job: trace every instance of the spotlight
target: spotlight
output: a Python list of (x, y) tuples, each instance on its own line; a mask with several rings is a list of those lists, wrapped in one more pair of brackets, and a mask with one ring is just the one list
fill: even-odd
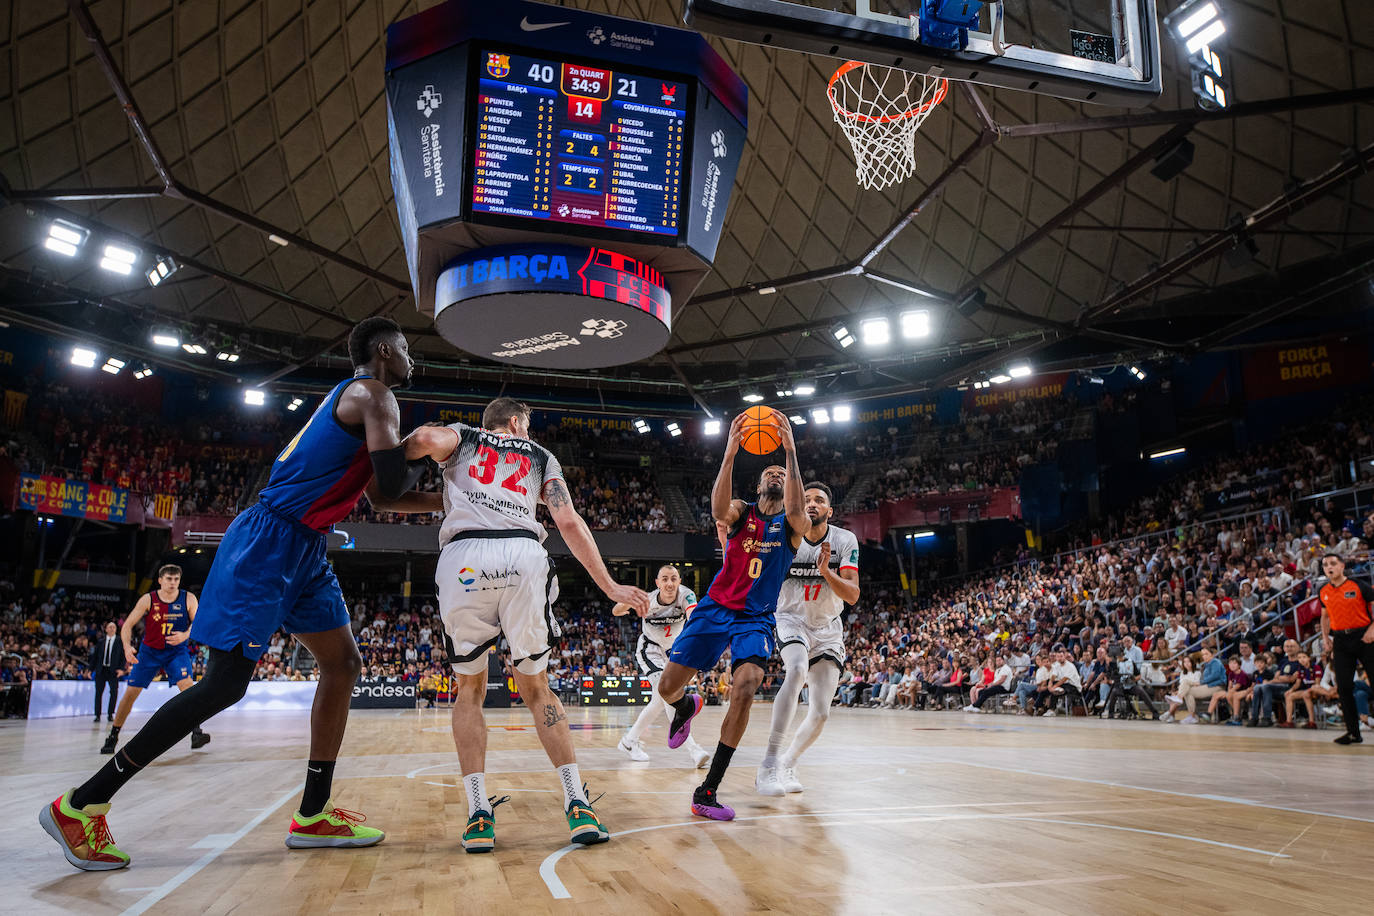
[(1186, 452), (1186, 447), (1178, 447), (1170, 449), (1152, 453), (1149, 456), (1150, 459), (1159, 459), (1179, 455)]
[(131, 273), (139, 255), (138, 251), (118, 244), (106, 244), (104, 248), (104, 254), (98, 265), (103, 269), (120, 274), (127, 275)]
[(917, 339), (929, 336), (931, 330), (930, 323), (930, 313), (926, 310), (909, 310), (901, 313), (900, 318), (901, 332), (904, 339)]
[(1102, 385), (1105, 383), (1103, 378), (1095, 374), (1089, 374), (1086, 379), (1089, 384), (1098, 385)]
[(160, 256), (154, 266), (145, 273), (149, 285), (155, 287), (178, 270), (180, 265), (172, 258), (168, 256)]
[(247, 406), (263, 406), (265, 403), (265, 392), (258, 389), (246, 389), (244, 392), (244, 401)]
[(829, 423), (831, 419), (829, 412), (826, 408), (815, 408), (811, 411), (812, 421), (819, 425), (824, 425)]
[(908, 540), (914, 540), (931, 538), (936, 536), (935, 532), (931, 530), (924, 530), (910, 533), (906, 536)]
[(216, 356), (216, 359), (220, 361), (233, 362), (237, 362), (240, 358), (239, 354), (227, 351), (219, 351)]
[(1009, 368), (1008, 373), (1013, 379), (1017, 379), (1026, 377), (1032, 375), (1032, 370), (1030, 366), (1026, 364), (1020, 364)]
[(1165, 27), (1178, 41), (1182, 42), (1188, 55), (1194, 55), (1226, 33), (1226, 27), (1216, 3), (1211, 0), (1193, 0), (1184, 4), (1164, 18)]
[(80, 247), (86, 240), (89, 234), (88, 230), (75, 224), (60, 219), (56, 219), (49, 224), (47, 236), (43, 245), (49, 250), (70, 257), (75, 255)]
[(1198, 106), (1204, 110), (1215, 111), (1229, 107), (1229, 85), (1223, 78), (1223, 68), (1220, 56), (1209, 47), (1205, 47), (1190, 59), (1192, 78), (1192, 86)]
[(155, 373), (152, 367), (145, 367), (134, 372), (134, 379), (141, 380), (150, 377)]
[(678, 423), (674, 422), (670, 422), (665, 427), (670, 436), (674, 438), (680, 437), (682, 435), (682, 431)]
[(1195, 147), (1193, 143), (1186, 138), (1180, 138), (1177, 142), (1161, 153), (1154, 161), (1151, 174), (1159, 180), (1166, 182), (1175, 178), (1190, 166), (1194, 162)]
[(304, 401), (302, 398), (293, 398), (291, 402), (288, 404), (286, 409), (293, 412), (299, 409), (303, 405)]
[(832, 412), (832, 417), (834, 421), (842, 423), (852, 421), (852, 409), (851, 405), (844, 404), (834, 405)]
[(126, 365), (124, 361), (111, 356), (101, 368), (105, 372), (116, 376)]
[(867, 346), (880, 346), (888, 344), (891, 338), (891, 329), (889, 320), (885, 318), (864, 319), (860, 324), (860, 332), (863, 343)]
[(750, 403), (758, 403), (764, 400), (764, 397), (756, 391), (750, 391), (743, 394), (742, 397), (743, 401)]
[(77, 346), (72, 348), (70, 359), (71, 364), (83, 368), (94, 368), (97, 356), (96, 352), (87, 348)]
[(722, 429), (722, 421), (718, 419), (706, 419), (703, 424), (703, 434), (707, 436), (715, 436), (720, 434)]
[(1131, 375), (1137, 379), (1142, 381), (1146, 379), (1147, 375), (1143, 370), (1136, 366), (1131, 366), (1129, 370)]
[(636, 418), (633, 422), (635, 428), (641, 435), (650, 433), (650, 426), (643, 418)]
[(1011, 376), (1004, 374), (997, 374), (990, 377), (989, 381), (993, 384), (1003, 384), (1011, 380)]
[(776, 390), (776, 394), (778, 398), (786, 397), (790, 397), (794, 394), (794, 390), (789, 387), (778, 387)]
[(194, 343), (183, 343), (181, 346), (184, 351), (190, 354), (199, 355), (207, 355), (207, 350), (202, 345)]
[(151, 337), (151, 341), (155, 345), (168, 348), (175, 348), (181, 346), (180, 338), (174, 331), (163, 329), (154, 331)]
[(807, 381), (805, 382), (798, 382), (793, 389), (795, 394), (799, 396), (809, 396), (815, 393), (815, 385), (811, 382)]
[(845, 324), (839, 323), (832, 327), (832, 334), (841, 347), (846, 349), (854, 344), (855, 339)]
[(797, 426), (805, 425), (807, 421), (806, 421), (805, 417), (799, 414), (789, 416), (790, 422)]

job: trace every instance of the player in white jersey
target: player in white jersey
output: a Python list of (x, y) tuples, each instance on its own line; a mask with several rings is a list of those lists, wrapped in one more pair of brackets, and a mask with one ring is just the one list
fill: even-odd
[(602, 843), (610, 837), (591, 808), (578, 770), (564, 707), (549, 687), (545, 671), (558, 627), (551, 610), (558, 588), (543, 541), (547, 533), (536, 517), (537, 504), (545, 504), (569, 549), (611, 601), (627, 604), (643, 617), (650, 607), (647, 592), (614, 582), (585, 523), (574, 508), (556, 457), (529, 439), (529, 407), (513, 399), (497, 398), (485, 408), (481, 430), (458, 423), (445, 427), (421, 427), (407, 439), (407, 458), (434, 457), (443, 469), (443, 519), (436, 577), (448, 659), (456, 674), (453, 734), (471, 814), (462, 841), (467, 852), (490, 852), (494, 846), (494, 804), (486, 794), (484, 774), (487, 733), (482, 711), (487, 681), (487, 654), (504, 634), (511, 653), (513, 674), (522, 699), (534, 718), (537, 735), (560, 778), (573, 843)]
[[(785, 679), (774, 701), (771, 733), (756, 779), (756, 790), (767, 797), (800, 792), (804, 789), (794, 770), (799, 756), (816, 740), (826, 722), (845, 659), (841, 613), (845, 604), (854, 604), (859, 598), (857, 537), (850, 531), (828, 524), (833, 513), (830, 487), (816, 481), (805, 485), (805, 509), (813, 525), (797, 551), (779, 595), (776, 614), (777, 645), (785, 667)], [(808, 713), (790, 747), (780, 755), (804, 682), (808, 690)]]
[[(617, 746), (635, 761), (649, 761), (649, 756), (643, 748), (641, 738), (655, 716), (662, 712), (671, 728), (674, 712), (658, 694), (657, 686), (672, 644), (697, 603), (697, 597), (693, 591), (681, 585), (681, 574), (675, 565), (667, 564), (660, 568), (656, 580), (658, 591), (651, 596), (649, 614), (642, 621), (643, 628), (636, 645), (635, 657), (641, 676), (652, 683), (653, 697)], [(684, 745), (690, 753), (697, 768), (705, 767), (710, 759), (710, 753), (689, 736)], [(613, 614), (623, 616), (632, 609), (626, 604), (615, 604)]]

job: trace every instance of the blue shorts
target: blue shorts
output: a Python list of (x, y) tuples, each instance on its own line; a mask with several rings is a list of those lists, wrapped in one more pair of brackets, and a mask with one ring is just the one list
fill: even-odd
[(137, 652), (138, 662), (130, 669), (126, 682), (126, 687), (147, 688), (160, 670), (166, 672), (168, 681), (174, 684), (192, 676), (192, 666), (191, 659), (186, 643), (161, 649), (155, 649), (145, 645), (140, 645)]
[(199, 608), (191, 629), (192, 639), (210, 647), (227, 651), (241, 645), (244, 656), (255, 660), (265, 652), (272, 634), (280, 628), (290, 633), (322, 632), (349, 625), (350, 619), (338, 581), (326, 556), (326, 536), (260, 502), (234, 518), (220, 544), (199, 600)]
[(764, 616), (749, 615), (722, 607), (708, 596), (702, 598), (687, 620), (668, 653), (668, 661), (701, 671), (710, 671), (729, 646), (732, 657), (732, 667), (750, 659), (766, 659), (773, 653), (775, 646), (774, 619), (772, 615)]

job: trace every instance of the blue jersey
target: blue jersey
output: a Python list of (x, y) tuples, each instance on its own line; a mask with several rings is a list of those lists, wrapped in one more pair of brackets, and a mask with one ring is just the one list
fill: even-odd
[(722, 607), (751, 615), (772, 616), (775, 612), (779, 594), (795, 554), (791, 541), (791, 529), (784, 513), (767, 516), (760, 514), (755, 503), (748, 503), (729, 536), (724, 554), (724, 564), (711, 583), (706, 595)]
[(340, 421), (337, 414), (338, 400), (349, 384), (369, 376), (357, 376), (336, 385), (303, 427), (279, 455), (273, 464), (268, 483), (261, 491), (260, 498), (272, 508), (315, 530), (326, 531), (350, 513), (370, 481), (373, 472), (362, 426), (350, 427)]

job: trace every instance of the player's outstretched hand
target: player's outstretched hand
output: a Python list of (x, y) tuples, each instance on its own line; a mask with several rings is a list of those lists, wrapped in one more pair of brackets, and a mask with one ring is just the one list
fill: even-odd
[(189, 631), (175, 631), (165, 636), (165, 642), (170, 645), (180, 645), (188, 640), (189, 636)]
[(646, 617), (649, 611), (649, 594), (636, 587), (616, 583), (608, 592), (608, 597), (614, 602), (628, 605), (635, 610), (639, 617)]
[(726, 455), (734, 455), (740, 447), (742, 442), (744, 426), (747, 418), (745, 412), (741, 412), (732, 420), (726, 442)]
[(818, 569), (823, 569), (828, 568), (830, 562), (832, 550), (831, 545), (829, 541), (823, 541), (820, 547), (817, 562)]
[(795, 452), (795, 441), (792, 429), (792, 425), (781, 412), (775, 410), (774, 415), (782, 447), (785, 452), (791, 453)]

